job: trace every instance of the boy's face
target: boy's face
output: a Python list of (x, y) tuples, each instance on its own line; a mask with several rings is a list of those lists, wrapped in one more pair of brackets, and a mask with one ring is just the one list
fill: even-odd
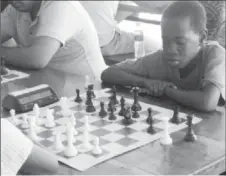
[(162, 28), (163, 52), (163, 57), (167, 62), (170, 66), (175, 67), (182, 68), (184, 67), (196, 56), (200, 49), (200, 36), (194, 32), (190, 24), (190, 22), (189, 18), (170, 18), (166, 19), (162, 19), (161, 30)]
[(17, 10), (23, 12), (31, 12), (32, 10), (33, 5), (35, 2), (36, 1), (30, 0), (25, 1), (21, 0), (23, 1), (18, 0), (14, 0), (10, 2), (13, 7)]

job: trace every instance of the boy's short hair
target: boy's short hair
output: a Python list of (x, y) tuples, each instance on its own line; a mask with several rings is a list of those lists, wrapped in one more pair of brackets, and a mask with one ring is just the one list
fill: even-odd
[(177, 1), (172, 3), (166, 8), (166, 9), (163, 14), (162, 18), (174, 18), (178, 17), (183, 18), (189, 17), (191, 25), (194, 31), (194, 32), (198, 33), (204, 30), (206, 30), (206, 25), (207, 21), (205, 8), (204, 7), (200, 2), (196, 1)]

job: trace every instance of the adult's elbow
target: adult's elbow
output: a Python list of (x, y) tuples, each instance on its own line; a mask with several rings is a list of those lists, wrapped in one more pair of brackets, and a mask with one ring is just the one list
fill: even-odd
[(104, 82), (109, 82), (109, 80), (110, 80), (113, 73), (113, 69), (114, 68), (110, 67), (106, 69), (102, 72), (101, 76), (101, 80)]
[(200, 110), (207, 112), (210, 112), (216, 110), (218, 102), (212, 99), (208, 98), (209, 99), (204, 99), (204, 100), (200, 108)]
[(46, 61), (50, 59), (46, 59), (42, 58), (44, 59), (36, 58), (35, 58), (33, 63), (31, 65), (32, 68), (35, 69), (39, 70), (44, 68), (48, 65), (48, 61)]

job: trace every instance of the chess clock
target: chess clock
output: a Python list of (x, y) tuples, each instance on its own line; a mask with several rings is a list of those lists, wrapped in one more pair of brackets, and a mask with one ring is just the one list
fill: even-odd
[(3, 108), (7, 110), (14, 109), (15, 109), (16, 112), (19, 113), (27, 112), (33, 109), (34, 104), (38, 104), (40, 108), (41, 107), (51, 104), (58, 101), (59, 99), (57, 95), (49, 85), (45, 84), (42, 84), (40, 85), (22, 90), (9, 93), (4, 99), (2, 103)]

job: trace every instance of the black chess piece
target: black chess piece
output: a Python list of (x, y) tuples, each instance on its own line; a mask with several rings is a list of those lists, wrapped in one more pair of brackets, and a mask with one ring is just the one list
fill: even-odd
[(117, 99), (117, 91), (115, 85), (112, 87), (112, 97), (114, 104), (115, 105), (119, 104), (119, 101)]
[(131, 108), (132, 108), (132, 111), (141, 111), (141, 109), (142, 109), (140, 104), (139, 103), (138, 99), (139, 95), (139, 88), (138, 87), (134, 87), (132, 90), (134, 95), (134, 102)]
[(87, 97), (86, 102), (85, 104), (88, 105), (92, 104), (92, 93), (90, 89), (88, 89), (86, 93), (86, 99)]
[(108, 111), (111, 111), (112, 105), (113, 107), (113, 111), (116, 111), (116, 108), (114, 103), (113, 96), (111, 96), (108, 104)]
[(87, 107), (86, 108), (86, 112), (95, 112), (96, 110), (93, 104), (92, 99), (91, 90), (88, 90), (87, 93), (87, 99), (86, 103)]
[(151, 134), (155, 134), (156, 132), (153, 126), (153, 125), (152, 121), (149, 125), (148, 129), (147, 130), (148, 133)]
[(147, 124), (150, 124), (150, 122), (152, 119), (152, 108), (148, 108), (147, 112), (148, 110), (148, 116), (146, 120)]
[(140, 116), (136, 108), (134, 112), (133, 110), (133, 118), (139, 118)]
[(78, 89), (76, 89), (76, 97), (74, 101), (78, 103), (81, 103), (82, 102), (82, 98), (80, 96), (80, 90)]
[(116, 120), (116, 117), (114, 113), (114, 105), (112, 104), (110, 104), (110, 114), (108, 119), (111, 120)]
[(95, 85), (92, 84), (88, 85), (88, 88), (91, 92), (92, 98), (96, 98), (96, 96), (94, 92), (94, 86)]
[(107, 116), (107, 113), (105, 109), (104, 108), (104, 103), (102, 100), (100, 103), (100, 110), (99, 115), (102, 119), (103, 118)]
[(120, 103), (121, 108), (119, 112), (119, 116), (124, 116), (125, 110), (125, 101), (124, 96), (121, 96)]
[(187, 118), (188, 126), (188, 130), (185, 136), (184, 140), (188, 142), (193, 142), (197, 140), (197, 136), (194, 134), (192, 121), (193, 117), (193, 115), (188, 115)]
[(173, 116), (170, 121), (172, 123), (177, 124), (177, 125), (181, 123), (181, 118), (179, 118), (179, 114), (180, 108), (181, 107), (177, 106), (176, 107), (174, 110)]
[(125, 109), (123, 122), (124, 125), (129, 125), (133, 123), (133, 121), (131, 117), (131, 108), (129, 106), (126, 108)]
[(8, 71), (5, 66), (5, 57), (3, 56), (2, 55), (1, 60), (0, 71), (1, 75), (7, 75), (8, 73)]

